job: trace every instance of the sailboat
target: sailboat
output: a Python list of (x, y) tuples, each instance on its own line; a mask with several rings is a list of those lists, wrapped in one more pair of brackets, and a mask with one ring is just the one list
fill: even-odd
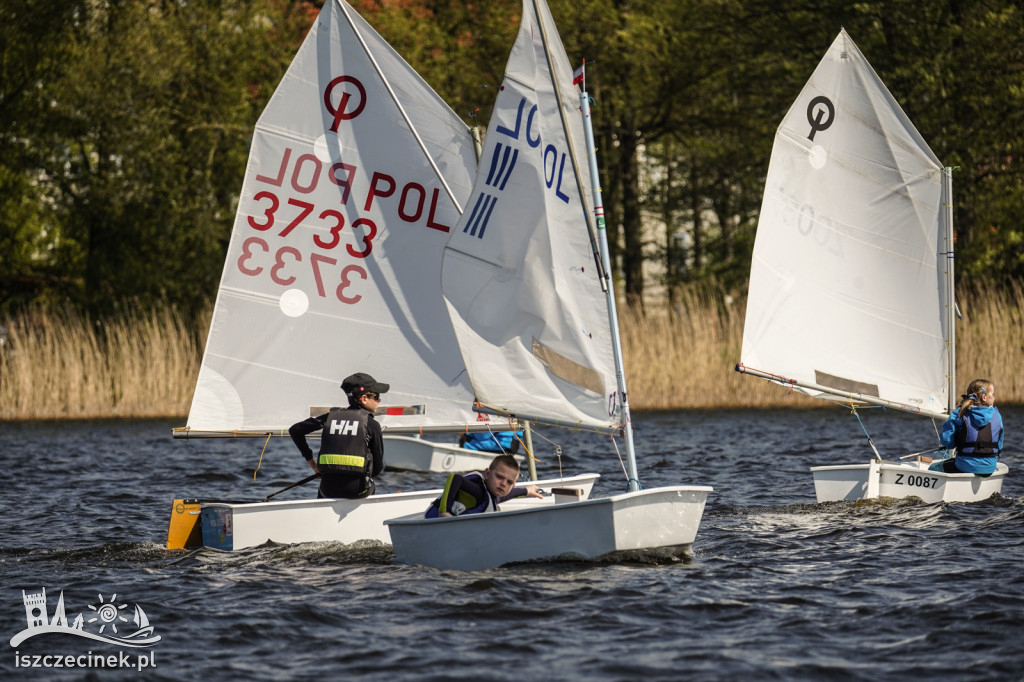
[(633, 552), (684, 555), (692, 550), (710, 486), (682, 486), (640, 489), (624, 377), (590, 119), (589, 97), (574, 86), (574, 76), (545, 0), (524, 0), (521, 25), (488, 128), (481, 164), (467, 208), (446, 244), (442, 267), (442, 289), (480, 410), (538, 423), (623, 434), (628, 458), (626, 492), (605, 497), (527, 508), (507, 508), (485, 513), (433, 519), (408, 517), (387, 521), (397, 561), (444, 569), (479, 570), (516, 562), (570, 558), (591, 559)]
[[(740, 364), (735, 369), (811, 395), (856, 406), (876, 406), (943, 420), (955, 406), (955, 315), (951, 169), (944, 168), (845, 30), (841, 30), (778, 128), (772, 152), (754, 246)], [(866, 463), (811, 467), (818, 502), (864, 499), (918, 497), (927, 502), (980, 500), (1000, 491), (1007, 468), (1003, 463), (990, 477), (929, 471), (935, 449), (885, 461), (869, 437), (874, 456)]]
[[(175, 438), (287, 436), (288, 426), (346, 400), (339, 384), (349, 373), (366, 372), (392, 385), (378, 417), (386, 435), (503, 428), (508, 420), (492, 422), (472, 409), (474, 397), (440, 291), (441, 250), (469, 195), (477, 163), (471, 131), (421, 78), (344, 0), (330, 0), (324, 7), (256, 125), (236, 217), (187, 426), (174, 431)], [(168, 546), (195, 543), (195, 522), (200, 515), (203, 545), (234, 550), (267, 542), (389, 540), (383, 519), (424, 510), (440, 491), (426, 491), (376, 495), (360, 500), (307, 500), (240, 504), (182, 499), (173, 504)], [(589, 493), (596, 473), (569, 484)], [(472, 452), (484, 469), (493, 455)]]

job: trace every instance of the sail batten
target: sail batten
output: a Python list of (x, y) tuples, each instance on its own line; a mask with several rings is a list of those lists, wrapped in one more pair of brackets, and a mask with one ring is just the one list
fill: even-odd
[(816, 391), (836, 383), (871, 389), (850, 391), (923, 413), (943, 414), (949, 397), (947, 331), (941, 317), (950, 297), (939, 251), (946, 227), (942, 165), (844, 30), (840, 32), (778, 128), (772, 152), (754, 247), (740, 364), (780, 376)]

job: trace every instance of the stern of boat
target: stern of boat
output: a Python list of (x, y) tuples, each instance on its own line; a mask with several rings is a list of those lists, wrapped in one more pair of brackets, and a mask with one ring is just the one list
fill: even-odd
[(194, 549), (202, 546), (203, 542), (200, 517), (201, 513), (201, 506), (198, 499), (177, 499), (173, 500), (166, 545), (167, 550), (182, 549)]
[(910, 462), (878, 462), (874, 460), (867, 464), (811, 467), (817, 502), (854, 501), (861, 499), (892, 498), (897, 499), (916, 497), (927, 503), (950, 502), (974, 502), (988, 499), (992, 494), (1000, 493), (1003, 479), (1008, 471), (1007, 465), (1000, 462), (995, 473), (987, 477), (961, 473), (950, 474), (929, 470), (930, 460), (920, 458)]
[(571, 560), (594, 559), (619, 552), (673, 549), (688, 549), (695, 539), (710, 486), (678, 486), (645, 490), (602, 498), (551, 504), (457, 517), (430, 519), (408, 517), (386, 521), (397, 562), (422, 565), (438, 569), (482, 570), (519, 562), (567, 559)]

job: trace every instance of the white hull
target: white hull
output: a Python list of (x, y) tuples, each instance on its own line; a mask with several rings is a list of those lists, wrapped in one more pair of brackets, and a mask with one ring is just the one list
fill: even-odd
[[(269, 541), (284, 544), (327, 541), (349, 544), (360, 540), (374, 540), (386, 543), (391, 542), (385, 520), (413, 514), (421, 515), (442, 492), (441, 488), (414, 492), (381, 494), (358, 500), (336, 499), (317, 499), (252, 503), (231, 503), (205, 502), (201, 504), (201, 521), (204, 546), (225, 550), (236, 550), (261, 545)], [(530, 483), (546, 490), (552, 487), (580, 488), (585, 499), (589, 495), (599, 474), (584, 474), (560, 479), (546, 479)], [(554, 505), (554, 496), (535, 501), (537, 505)]]
[(471, 450), (454, 445), (435, 442), (417, 437), (391, 435), (385, 435), (384, 439), (386, 467), (390, 470), (400, 470), (436, 473), (478, 471), (485, 470), (497, 453)]
[(560, 559), (593, 559), (616, 552), (664, 549), (687, 551), (695, 538), (711, 486), (677, 486), (652, 489), (575, 502), (437, 519), (403, 518), (387, 521), (397, 561), (441, 569), (480, 570), (515, 562)]
[(923, 462), (881, 462), (873, 461), (866, 464), (812, 467), (817, 502), (850, 501), (882, 497), (895, 498), (919, 497), (926, 503), (949, 502), (974, 502), (989, 498), (992, 494), (1000, 492), (1004, 476), (1009, 472), (1006, 464), (998, 463), (996, 472), (987, 477), (961, 473), (950, 474), (928, 470), (929, 463)]

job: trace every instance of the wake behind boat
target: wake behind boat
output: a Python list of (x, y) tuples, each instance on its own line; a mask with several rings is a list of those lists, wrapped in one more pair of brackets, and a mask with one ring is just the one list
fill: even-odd
[[(391, 378), (392, 389), (377, 416), (386, 434), (500, 429), (508, 423), (473, 412), (474, 397), (440, 291), (441, 256), (448, 233), (457, 222), (471, 190), (477, 158), (471, 131), (407, 63), (343, 0), (330, 0), (324, 7), (256, 125), (229, 248), (187, 425), (174, 431), (175, 438), (287, 436), (289, 425), (323, 413), (345, 398), (339, 389), (342, 378), (358, 371)], [(346, 538), (383, 538), (381, 519), (426, 507), (436, 490), (359, 500), (251, 503), (242, 506), (200, 502), (204, 545), (225, 546), (227, 535), (249, 538), (242, 519), (256, 519), (270, 530), (260, 536), (282, 542)], [(181, 499), (174, 503), (169, 541), (193, 542), (196, 515)], [(364, 504), (373, 522), (356, 512)]]
[[(942, 420), (955, 408), (955, 345), (954, 254), (951, 170), (945, 169), (848, 35), (842, 29), (778, 128), (772, 152), (754, 246), (741, 357), (737, 370), (819, 397), (856, 405), (880, 406)], [(930, 471), (928, 452), (885, 462), (869, 438), (875, 456), (868, 463), (811, 467), (818, 502), (884, 497), (919, 497), (927, 502), (980, 500), (1000, 492), (1006, 464), (989, 477)]]
[(626, 493), (527, 509), (504, 507), (492, 512), (434, 519), (409, 517), (387, 521), (397, 560), (407, 563), (466, 570), (486, 569), (510, 562), (612, 556), (625, 551), (686, 553), (694, 542), (710, 486), (674, 486), (640, 491), (618, 331), (587, 93), (576, 90), (573, 74), (545, 0), (524, 0), (521, 29), (511, 54), (487, 132), (482, 162), (466, 212), (448, 238), (442, 269), (442, 289), (476, 397), (485, 410), (507, 417), (560, 426), (622, 433), (627, 455)]

